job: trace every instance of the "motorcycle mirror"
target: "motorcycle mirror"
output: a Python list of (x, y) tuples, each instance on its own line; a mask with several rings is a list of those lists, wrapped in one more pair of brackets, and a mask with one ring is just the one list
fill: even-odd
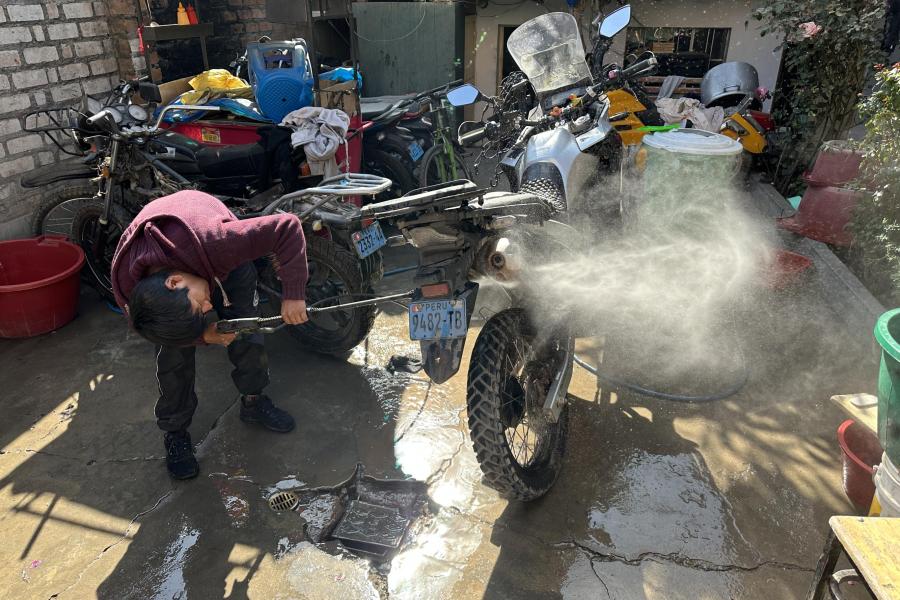
[(474, 103), (480, 99), (482, 95), (476, 87), (470, 84), (465, 84), (461, 86), (449, 91), (446, 96), (449, 103), (456, 107), (469, 105)]
[(627, 27), (631, 19), (631, 9), (630, 5), (625, 5), (612, 13), (604, 19), (599, 26), (599, 36), (607, 38), (612, 38)]
[(159, 86), (153, 83), (141, 81), (138, 86), (138, 90), (141, 97), (148, 102), (154, 102), (158, 103), (162, 101), (162, 98)]

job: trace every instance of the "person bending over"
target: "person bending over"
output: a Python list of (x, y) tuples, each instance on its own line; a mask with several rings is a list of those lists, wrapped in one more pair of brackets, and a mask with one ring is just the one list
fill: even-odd
[(201, 192), (188, 189), (153, 201), (144, 207), (122, 234), (112, 262), (111, 279), (116, 302), (125, 312), (134, 331), (156, 345), (156, 374), (159, 392), (155, 413), (159, 427), (163, 430), (167, 469), (174, 479), (194, 478), (199, 472), (188, 429), (198, 402), (195, 390), (195, 350), (198, 345), (217, 344), (226, 346), (233, 368), (231, 376), (241, 395), (240, 420), (280, 432), (289, 432), (296, 426), (290, 414), (274, 405), (263, 392), (269, 382), (268, 361), (262, 334), (238, 337), (218, 332), (206, 314), (215, 310), (219, 318), (227, 319), (259, 316), (254, 260), (273, 253), (283, 295), (281, 316), (286, 323), (296, 325), (307, 321), (305, 290), (308, 276), (305, 239), (298, 217), (286, 214), (239, 220), (218, 199)]

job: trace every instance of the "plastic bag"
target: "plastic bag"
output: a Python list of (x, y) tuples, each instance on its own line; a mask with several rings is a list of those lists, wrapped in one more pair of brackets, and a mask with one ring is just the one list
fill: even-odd
[(195, 103), (205, 96), (210, 97), (253, 98), (253, 93), (249, 83), (224, 69), (212, 69), (202, 73), (191, 79), (188, 83), (196, 91), (183, 94), (181, 98), (182, 102), (188, 104)]
[[(348, 67), (341, 67), (319, 74), (320, 79), (336, 81), (337, 82), (343, 82), (352, 81), (354, 78), (355, 70)], [(358, 73), (358, 88), (362, 90), (362, 75)]]

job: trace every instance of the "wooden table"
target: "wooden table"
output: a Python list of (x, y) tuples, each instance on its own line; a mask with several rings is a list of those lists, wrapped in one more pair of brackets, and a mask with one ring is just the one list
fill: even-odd
[(832, 396), (830, 400), (844, 410), (853, 419), (877, 434), (878, 397), (868, 394), (851, 394), (849, 395), (840, 395)]
[(815, 578), (806, 596), (807, 600), (818, 600), (831, 597), (829, 593), (829, 582), (840, 554), (844, 552), (857, 572), (862, 576), (869, 589), (877, 600), (900, 600), (900, 518), (834, 516), (829, 519), (830, 532), (816, 570)]

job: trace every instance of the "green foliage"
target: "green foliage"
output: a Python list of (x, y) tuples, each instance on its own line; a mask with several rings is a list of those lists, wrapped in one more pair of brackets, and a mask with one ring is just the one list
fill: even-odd
[[(791, 130), (775, 184), (785, 193), (795, 183), (799, 174), (808, 167), (822, 141), (842, 138), (852, 124), (859, 94), (863, 89), (872, 65), (885, 57), (879, 49), (882, 37), (885, 8), (884, 0), (763, 0), (763, 4), (753, 15), (763, 23), (762, 35), (773, 34), (784, 38), (784, 59), (781, 87), (775, 92), (782, 97), (774, 116)], [(810, 22), (822, 29), (810, 34), (809, 26)]]
[(860, 115), (867, 119), (866, 136), (862, 143), (864, 156), (861, 180), (865, 193), (857, 208), (852, 225), (862, 260), (863, 278), (876, 294), (895, 305), (900, 305), (900, 62), (891, 68), (880, 70), (876, 75), (877, 84), (872, 94), (859, 105)]

